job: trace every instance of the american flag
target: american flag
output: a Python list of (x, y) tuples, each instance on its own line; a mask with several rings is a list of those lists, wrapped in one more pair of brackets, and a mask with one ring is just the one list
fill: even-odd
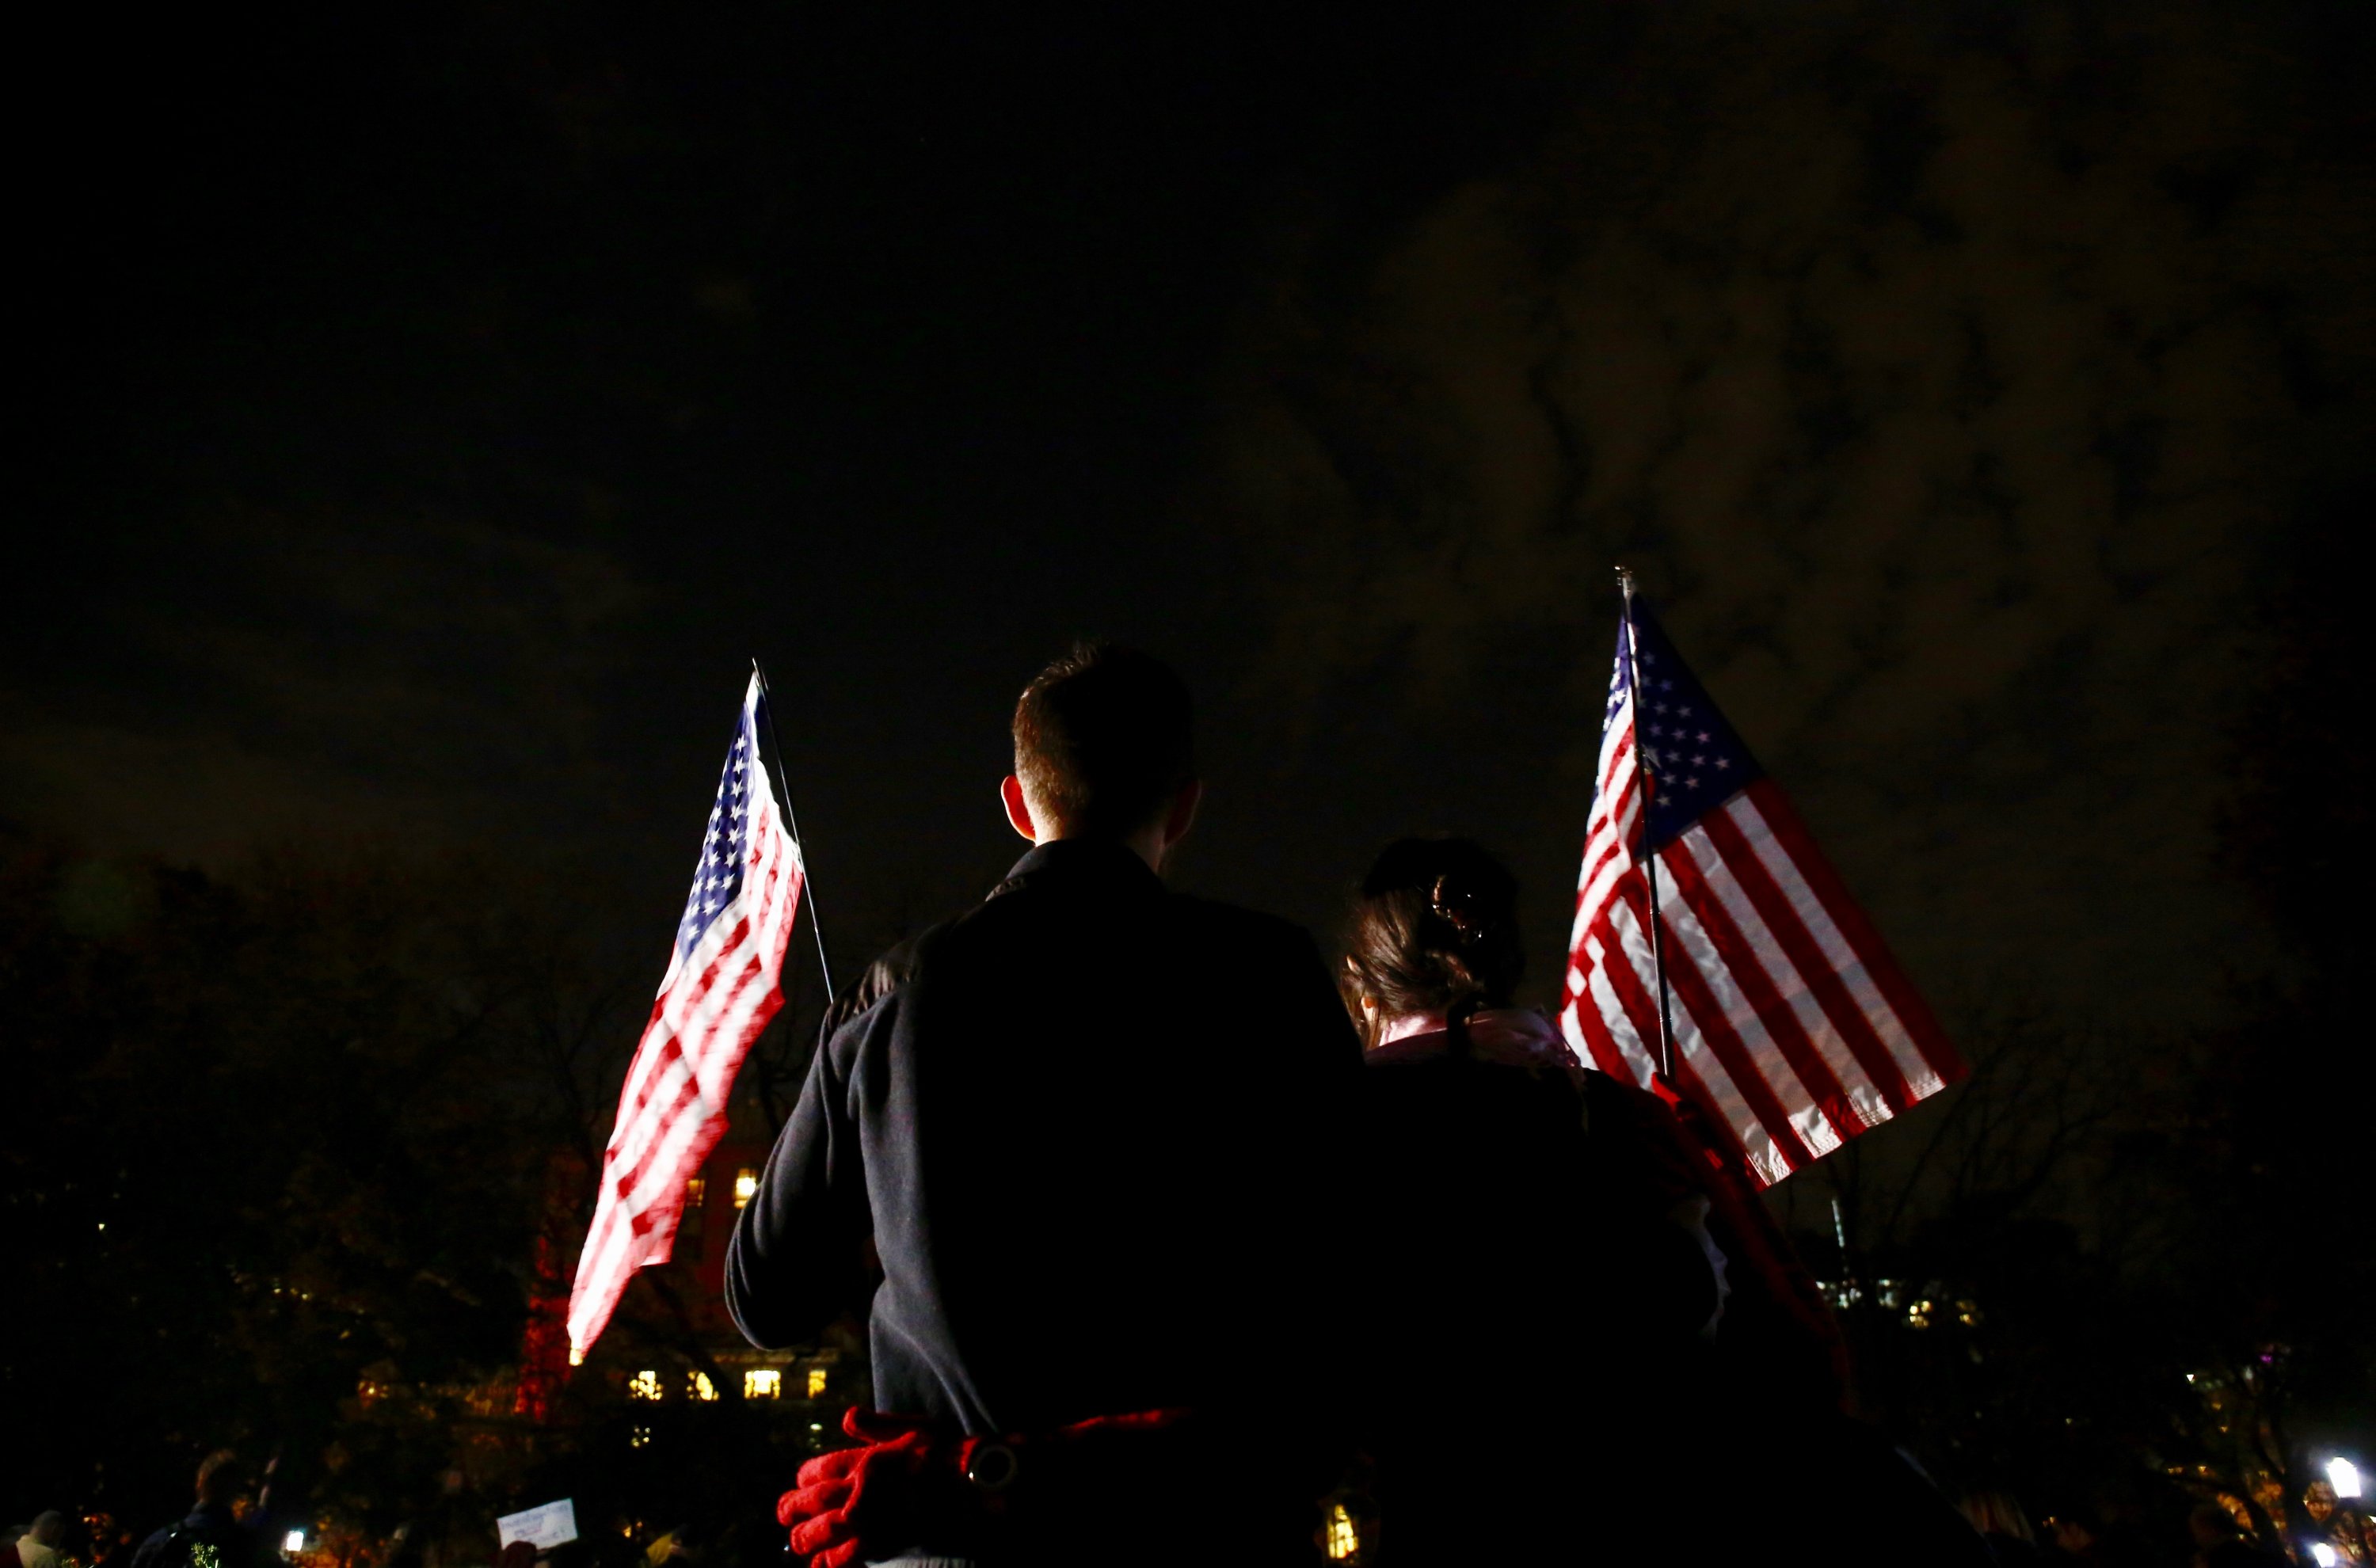
[(573, 1354), (581, 1355), (606, 1325), (635, 1268), (669, 1260), (689, 1180), (726, 1129), (729, 1090), (748, 1050), (781, 1005), (780, 969), (805, 880), (801, 849), (778, 805), (758, 746), (766, 714), (764, 691), (755, 672), (747, 692), (707, 825), (695, 878), (655, 1004), (624, 1082), (613, 1132), (605, 1151), (600, 1190), (570, 1298), (567, 1324)]
[[(1687, 668), (1639, 601), (1619, 634), (1562, 998), (1561, 1028), (1572, 1049), (1596, 1067), (1648, 1087), (1659, 1070), (1657, 983), (1645, 921), (1650, 897), (1643, 855), (1654, 858), (1676, 1087), (1717, 1113), (1760, 1184), (1771, 1184), (1961, 1077), (1962, 1062), (1781, 793)], [(1649, 789), (1646, 833), (1635, 747)]]

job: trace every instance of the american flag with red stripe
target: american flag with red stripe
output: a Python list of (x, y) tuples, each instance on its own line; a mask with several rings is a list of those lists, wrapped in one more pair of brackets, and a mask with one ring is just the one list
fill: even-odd
[(1759, 1183), (1771, 1184), (1961, 1077), (1965, 1065), (1782, 795), (1638, 601), (1620, 629), (1560, 1017), (1570, 1048), (1599, 1069), (1649, 1087), (1659, 1071), (1657, 979), (1646, 924), (1651, 895), (1643, 856), (1653, 857), (1676, 1087), (1715, 1112)]
[(614, 1128), (605, 1151), (600, 1189), (570, 1299), (567, 1325), (572, 1350), (580, 1356), (605, 1327), (635, 1269), (669, 1260), (688, 1183), (727, 1127), (729, 1091), (751, 1046), (782, 1004), (778, 977), (806, 878), (800, 848), (777, 801), (758, 745), (766, 717), (764, 689), (754, 673), (707, 827), (695, 879), (657, 1000), (624, 1082)]

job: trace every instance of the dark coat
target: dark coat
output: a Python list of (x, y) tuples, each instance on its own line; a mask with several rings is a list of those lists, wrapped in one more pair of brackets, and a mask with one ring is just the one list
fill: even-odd
[(1399, 1040), (1371, 1052), (1363, 1087), (1364, 1202), (1370, 1223), (1362, 1329), (1365, 1442), (1375, 1462), (1384, 1563), (1531, 1561), (1585, 1539), (1632, 1544), (1632, 1521), (1660, 1511), (1652, 1490), (1673, 1478), (1674, 1419), (1704, 1353), (1693, 1336), (1717, 1307), (1717, 1282), (1698, 1244), (1664, 1212), (1686, 1193), (1610, 1123), (1616, 1099), (1639, 1092), (1606, 1080), (1603, 1115), (1590, 1120), (1575, 1076), (1556, 1067), (1501, 1064), (1457, 1052), (1443, 1032)]
[[(1310, 937), (1280, 921), (1170, 891), (1129, 849), (1110, 843), (1065, 839), (1034, 849), (984, 903), (889, 956), (842, 1004), (728, 1252), (727, 1301), (744, 1335), (762, 1347), (808, 1342), (846, 1311), (868, 1312), (877, 1406), (944, 1420), (975, 1433), (1039, 1430), (1098, 1415), (1156, 1408), (1264, 1405), (1291, 1422), (1326, 1399), (1324, 1346), (1344, 1180), (1341, 1116), (1360, 1075), (1360, 1051)], [(869, 1238), (881, 1262), (879, 1284), (863, 1259)]]
[(190, 1549), (194, 1544), (210, 1547), (219, 1568), (251, 1568), (267, 1557), (261, 1543), (261, 1532), (266, 1526), (260, 1513), (243, 1525), (227, 1503), (213, 1502), (200, 1503), (179, 1523), (160, 1527), (147, 1538), (134, 1554), (132, 1568), (184, 1568), (194, 1561)]

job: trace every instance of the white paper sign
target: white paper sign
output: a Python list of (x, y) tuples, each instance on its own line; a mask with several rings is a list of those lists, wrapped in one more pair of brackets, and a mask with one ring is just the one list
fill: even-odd
[(516, 1541), (525, 1541), (541, 1550), (577, 1539), (573, 1501), (565, 1498), (541, 1506), (497, 1518), (500, 1544), (507, 1546)]

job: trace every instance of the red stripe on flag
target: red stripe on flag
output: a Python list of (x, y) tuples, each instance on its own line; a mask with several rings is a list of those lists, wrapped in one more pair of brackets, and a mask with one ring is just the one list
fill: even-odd
[[(1698, 1038), (1723, 1068), (1741, 1099), (1775, 1144), (1779, 1157), (1793, 1170), (1818, 1158), (1803, 1141), (1780, 1099), (1754, 1061), (1751, 1050), (1724, 1014), (1698, 967), (1669, 928), (1662, 939), (1667, 981), (1689, 1014)], [(1647, 894), (1628, 888), (1624, 897), (1638, 919)], [(1675, 1055), (1680, 1063), (1686, 1059), (1680, 1039)]]
[(1581, 1031), (1588, 1050), (1599, 1070), (1629, 1082), (1635, 1076), (1600, 1012), (1598, 1002), (1590, 992), (1590, 970), (1576, 966), (1592, 961), (1582, 954), (1579, 943), (1579, 958), (1571, 967), (1583, 976), (1583, 986), (1569, 999)]
[[(650, 1118), (658, 1130), (647, 1145), (633, 1167), (621, 1177), (616, 1189), (624, 1196), (639, 1190), (666, 1141), (665, 1133), (683, 1109), (705, 1093), (699, 1069), (709, 1063), (684, 1057), (686, 1071), (669, 1104)], [(782, 1004), (779, 992), (771, 1002), (762, 999), (757, 1016), (757, 1029), (747, 1025), (731, 1038), (713, 1034), (708, 1041), (708, 1056), (728, 1055), (738, 1064), (744, 1049)], [(717, 1028), (753, 985), (774, 985), (758, 953), (753, 952), (744, 963), (725, 1004), (717, 1009), (712, 1028)], [(713, 974), (724, 968), (722, 962), (710, 968)], [(639, 1109), (639, 1117), (643, 1117), (647, 1106)]]
[(1829, 959), (1824, 955), (1733, 819), (1722, 808), (1706, 814), (1699, 823), (1766, 928), (1867, 1077), (1876, 1087), (1894, 1114), (1906, 1111), (1917, 1099), (1894, 1057)]
[[(1594, 929), (1613, 956), (1603, 971), (1653, 1061), (1660, 1028), (1656, 1001), (1633, 967), (1614, 923), (1621, 908), (1641, 931), (1641, 904), (1646, 897), (1639, 872), (1627, 872)], [(1812, 1159), (1759, 1075), (1742, 1072), (1734, 1058), (1704, 1029), (1697, 1037), (1731, 1081), (1745, 1113), (1752, 1117), (1776, 1145), (1776, 1157), (1788, 1170)], [(1674, 1070), (1681, 1080), (1696, 1085), (1703, 1099), (1713, 1107), (1720, 1101), (1686, 1049), (1691, 1042), (1680, 1022), (1672, 1053)], [(1687, 967), (1669, 964), (1666, 975), (1679, 1003), (1690, 1009), (1689, 994), (1678, 981)], [(1649, 1080), (1634, 1071), (1628, 1075), (1645, 1086)]]
[(1926, 1004), (1911, 985), (1879, 934), (1852, 898), (1779, 789), (1763, 779), (1747, 790), (1773, 833), (1825, 912), (1861, 961), (1919, 1052), (1945, 1083), (1959, 1080), (1969, 1070)]
[(1797, 1014), (1781, 996), (1759, 959), (1755, 948), (1711, 887), (1685, 845), (1678, 843), (1660, 854), (1660, 865), (1672, 877), (1678, 897), (1687, 906), (1714, 947), (1725, 971), (1815, 1108), (1835, 1134), (1844, 1140), (1864, 1127), (1844, 1087), (1821, 1056)]

